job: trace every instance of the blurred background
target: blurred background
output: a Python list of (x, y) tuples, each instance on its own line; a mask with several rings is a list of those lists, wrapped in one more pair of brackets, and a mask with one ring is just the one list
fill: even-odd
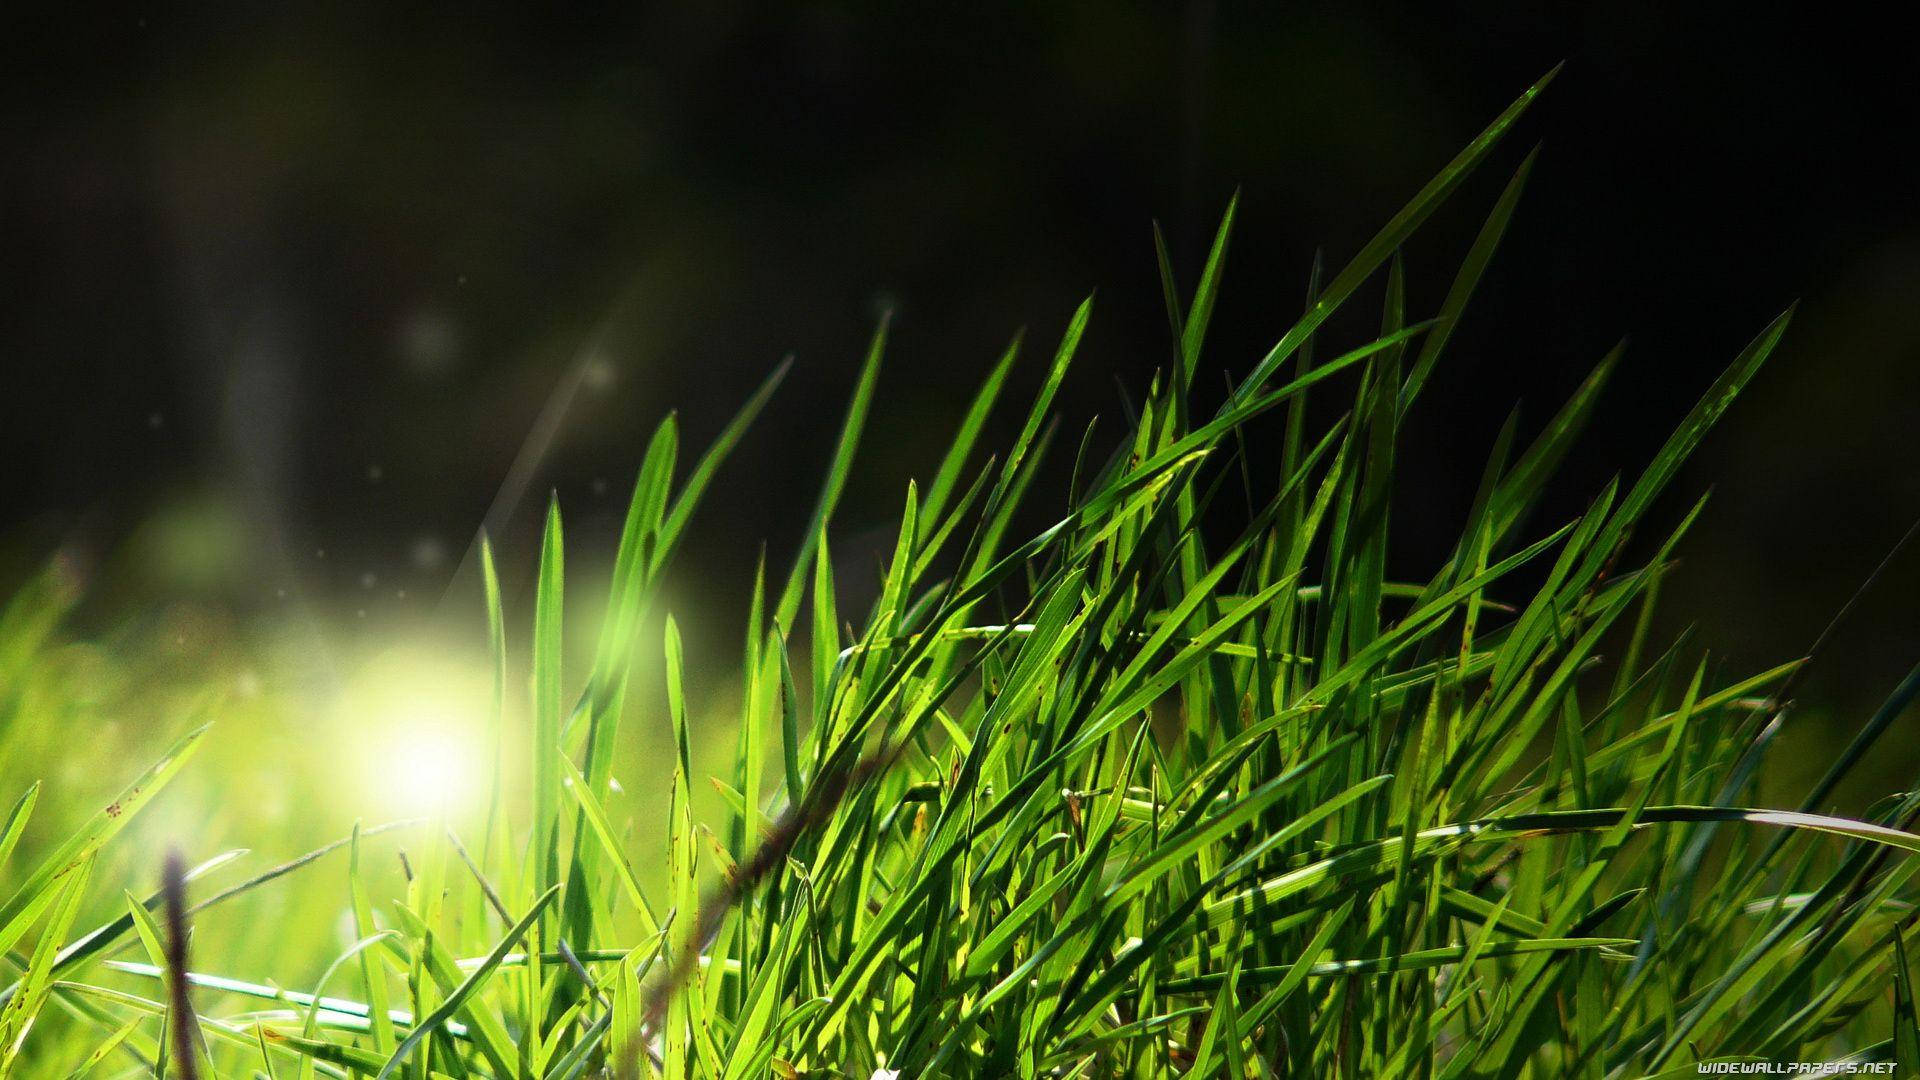
[[(1411, 420), (1396, 513), (1398, 575), (1423, 580), (1460, 524), (1496, 428), (1517, 402), (1530, 435), (1615, 341), (1632, 338), (1611, 391), (1546, 510), (1570, 516), (1615, 472), (1635, 473), (1720, 368), (1783, 307), (1803, 303), (1785, 347), (1676, 484), (1664, 522), (1710, 485), (1715, 493), (1667, 596), (1669, 630), (1694, 625), (1731, 676), (1798, 656), (1920, 513), (1920, 163), (1909, 39), (1892, 26), (1795, 16), (1760, 5), (1239, 4), (1186, 4), (621, 6), (611, 11), (239, 5), (119, 13), (16, 6), (0, 17), (0, 583), (77, 605), (43, 640), (62, 706), (121, 726), (66, 728), (54, 715), (0, 749), (22, 776), (83, 729), (104, 758), (178, 719), (211, 672), (253, 746), (227, 792), (174, 811), (190, 822), (224, 798), (271, 819), (310, 811), (271, 762), (316, 755), (316, 725), (380, 725), (385, 704), (355, 697), (370, 671), (458, 659), (425, 643), (482, 625), (468, 545), (483, 520), (497, 536), (515, 619), (524, 619), (539, 510), (554, 490), (568, 518), (571, 599), (590, 609), (647, 435), (674, 408), (690, 451), (703, 445), (786, 354), (796, 367), (702, 509), (676, 573), (675, 603), (708, 699), (724, 698), (755, 559), (782, 565), (797, 545), (860, 355), (881, 311), (895, 312), (893, 343), (834, 549), (856, 578), (886, 546), (906, 477), (928, 474), (970, 391), (1018, 328), (1044, 358), (1078, 300), (1097, 291), (1094, 324), (1062, 398), (1071, 428), (1120, 411), (1170, 355), (1149, 227), (1159, 220), (1188, 287), (1230, 194), (1244, 198), (1205, 368), (1209, 381), (1244, 372), (1296, 315), (1316, 249), (1337, 266), (1510, 100), (1559, 60), (1567, 69), (1514, 135), (1406, 251), (1411, 308), (1432, 311), (1500, 185), (1534, 142), (1545, 147), (1506, 243)], [(1786, 757), (1817, 765), (1920, 655), (1917, 549), (1895, 559), (1804, 682)], [(286, 685), (327, 691), (313, 714), (268, 708), (261, 693)], [(1920, 755), (1902, 749), (1876, 759), (1875, 788), (1908, 785)], [(1016, 370), (1016, 400), (1037, 385), (1038, 359)], [(76, 789), (118, 782), (81, 761)]]

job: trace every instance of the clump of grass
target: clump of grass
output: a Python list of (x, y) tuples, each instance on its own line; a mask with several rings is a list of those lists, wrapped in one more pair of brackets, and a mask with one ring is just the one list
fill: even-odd
[[(1791, 810), (1751, 805), (1796, 664), (1724, 681), (1692, 643), (1651, 641), (1652, 612), (1686, 526), (1628, 543), (1687, 455), (1756, 372), (1787, 327), (1783, 315), (1746, 346), (1636, 480), (1606, 485), (1574, 521), (1534, 525), (1532, 510), (1608, 379), (1609, 356), (1529, 446), (1504, 427), (1451, 553), (1419, 581), (1385, 573), (1397, 439), (1515, 208), (1531, 157), (1500, 196), (1435, 317), (1411, 322), (1395, 252), (1514, 124), (1538, 86), (1491, 125), (1342, 270), (1314, 286), (1304, 314), (1208, 414), (1194, 388), (1228, 246), (1230, 207), (1197, 286), (1185, 298), (1161, 259), (1176, 355), (1110, 452), (1084, 439), (1070, 464), (1054, 451), (1053, 398), (1092, 312), (1074, 313), (1013, 442), (990, 456), (978, 445), (1019, 352), (995, 364), (927, 484), (907, 487), (894, 549), (869, 611), (840, 606), (829, 529), (875, 393), (886, 327), (868, 353), (803, 548), (784, 575), (759, 574), (749, 615), (732, 771), (696, 776), (680, 635), (664, 620), (665, 697), (633, 701), (633, 656), (693, 508), (774, 387), (772, 380), (682, 479), (672, 419), (652, 438), (624, 525), (600, 644), (584, 677), (562, 669), (563, 530), (558, 506), (548, 512), (532, 621), (531, 758), (502, 763), (528, 780), (529, 804), (500, 776), (484, 823), (435, 822), (418, 834), (402, 895), (372, 896), (363, 869), (367, 831), (198, 900), (197, 926), (219, 921), (223, 905), (344, 849), (352, 940), (310, 993), (279, 988), (272, 955), (188, 974), (205, 1048), (165, 1042), (170, 946), (147, 897), (86, 934), (70, 932), (90, 858), (187, 759), (195, 734), (0, 900), (0, 952), (40, 929), (0, 1012), (1, 1050), (88, 1075), (142, 1074), (192, 1059), (215, 1075), (424, 1077), (1555, 1076), (1689, 1075), (1704, 1060), (1914, 1060), (1920, 1041), (1902, 936), (1912, 925), (1920, 792), (1890, 796), (1858, 820), (1818, 812), (1920, 688), (1911, 678)], [(670, 787), (669, 858), (661, 891), (633, 863), (616, 776)], [(1317, 332), (1385, 270), (1379, 335), (1330, 356)], [(482, 554), (499, 727), (519, 716), (507, 688), (508, 628), (490, 550)], [(1071, 467), (1073, 498), (1050, 526), (1021, 531), (1035, 474)], [(623, 760), (618, 728), (630, 712), (674, 730), (670, 761)], [(1351, 402), (1329, 426), (1309, 426), (1308, 397)], [(66, 1018), (51, 1046), (22, 1038), (40, 1012)], [(29, 790), (0, 829), (2, 860), (34, 804)], [(723, 796), (720, 820), (694, 821), (696, 788)], [(1278, 426), (1278, 450), (1255, 449), (1255, 423)]]

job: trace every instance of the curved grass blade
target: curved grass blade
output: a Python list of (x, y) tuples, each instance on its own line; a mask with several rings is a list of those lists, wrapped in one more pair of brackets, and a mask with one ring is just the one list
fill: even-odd
[(560, 891), (559, 886), (552, 886), (540, 895), (529, 910), (503, 937), (478, 968), (473, 969), (433, 1012), (427, 1015), (408, 1035), (379, 1069), (375, 1080), (387, 1080), (434, 1031), (460, 1013), (468, 1001), (490, 978), (512, 947), (541, 917)]

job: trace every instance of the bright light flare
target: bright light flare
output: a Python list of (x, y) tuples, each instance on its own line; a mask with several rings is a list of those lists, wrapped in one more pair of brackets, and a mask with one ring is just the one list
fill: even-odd
[(400, 809), (415, 812), (449, 812), (475, 804), (483, 795), (487, 779), (473, 739), (429, 710), (400, 719), (391, 746), (391, 752), (383, 764), (384, 786)]
[(425, 650), (412, 650), (382, 658), (357, 677), (341, 700), (342, 731), (360, 751), (363, 794), (368, 805), (397, 814), (460, 814), (483, 807), (489, 791), (491, 752), (487, 745), (487, 718), (490, 710), (491, 676), (447, 662)]

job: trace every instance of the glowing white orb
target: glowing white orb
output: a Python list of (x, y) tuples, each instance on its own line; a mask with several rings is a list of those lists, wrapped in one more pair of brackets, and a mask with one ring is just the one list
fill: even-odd
[(338, 703), (336, 721), (343, 744), (355, 748), (360, 760), (364, 811), (371, 813), (460, 815), (486, 806), (494, 750), (490, 745), (491, 675), (483, 670), (449, 662), (446, 656), (424, 648), (397, 651), (379, 659), (357, 674)]
[(487, 780), (473, 737), (427, 717), (416, 720), (417, 726), (397, 732), (385, 768), (387, 789), (398, 807), (417, 812), (447, 812), (470, 805), (483, 797)]

